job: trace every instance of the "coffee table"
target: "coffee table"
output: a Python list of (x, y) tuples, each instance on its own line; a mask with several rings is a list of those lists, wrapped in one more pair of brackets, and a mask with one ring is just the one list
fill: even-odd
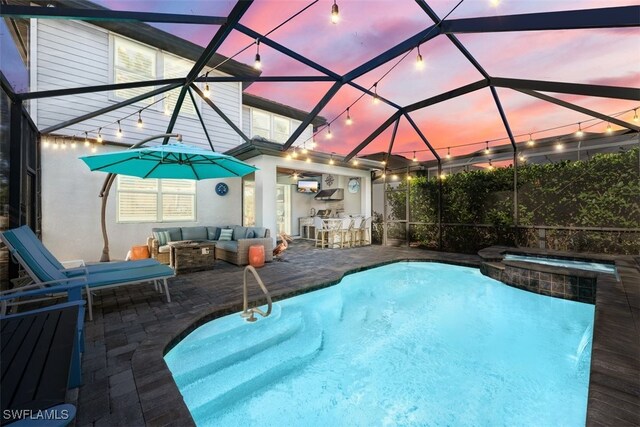
[(215, 260), (215, 244), (207, 242), (176, 242), (174, 243), (169, 243), (170, 249), (170, 266), (175, 269), (176, 274), (214, 269)]

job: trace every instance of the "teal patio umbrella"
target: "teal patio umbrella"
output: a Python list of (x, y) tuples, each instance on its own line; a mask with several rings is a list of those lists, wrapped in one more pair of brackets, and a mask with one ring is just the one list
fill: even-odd
[(104, 244), (100, 261), (105, 262), (110, 261), (108, 236), (106, 226), (106, 203), (110, 189), (117, 174), (146, 178), (160, 178), (197, 180), (230, 177), (241, 177), (254, 172), (258, 168), (227, 155), (176, 142), (153, 146), (143, 146), (147, 142), (162, 137), (166, 138), (173, 137), (181, 141), (182, 137), (177, 134), (163, 134), (150, 137), (137, 143), (127, 150), (115, 152), (98, 154), (80, 157), (89, 167), (93, 171), (100, 171), (108, 173), (99, 196), (102, 198), (101, 221)]
[(202, 149), (178, 142), (171, 142), (163, 145), (148, 146), (115, 152), (98, 154), (80, 157), (89, 167), (93, 171), (100, 171), (144, 178), (164, 178), (197, 180), (230, 177), (241, 177), (255, 171), (255, 167), (232, 157), (224, 154)]

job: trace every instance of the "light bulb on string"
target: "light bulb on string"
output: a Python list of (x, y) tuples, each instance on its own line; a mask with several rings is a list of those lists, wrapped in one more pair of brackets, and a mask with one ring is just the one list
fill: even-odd
[(306, 149), (306, 145), (303, 145), (302, 152), (302, 154), (307, 154), (308, 152), (307, 147)]
[[(99, 128), (97, 136), (97, 141), (98, 143), (102, 143), (103, 142), (103, 138), (101, 134), (101, 132), (102, 128)], [(88, 141), (89, 140), (85, 140), (85, 146), (89, 147), (88, 146), (90, 145)]]
[(451, 158), (450, 147), (448, 147), (447, 150), (446, 158), (449, 159)]
[(556, 151), (562, 151), (564, 149), (564, 145), (563, 143), (558, 141), (556, 145), (555, 146)]
[(205, 75), (205, 87), (203, 93), (206, 98), (209, 98), (211, 93), (210, 90), (210, 88), (208, 82), (208, 76), (209, 72), (208, 71)]
[(294, 159), (298, 157), (298, 154), (296, 148), (294, 147), (292, 155), (292, 159), (293, 157)]
[(61, 145), (61, 149), (66, 150), (67, 148), (66, 140), (64, 138)]
[(312, 140), (310, 144), (311, 148), (312, 149), (316, 148), (317, 144), (315, 141), (316, 140)]
[(346, 121), (346, 125), (352, 125), (353, 122), (351, 117), (350, 114), (350, 108), (347, 108), (346, 112), (347, 114)]
[(332, 152), (330, 158), (329, 163), (330, 165), (334, 165), (335, 163), (333, 156), (333, 154)]
[(53, 147), (54, 151), (55, 150), (59, 149), (59, 145), (56, 138), (54, 138)]
[(259, 51), (260, 41), (258, 38), (256, 41), (257, 49), (257, 51), (255, 57), (254, 65), (254, 69), (259, 70), (263, 69), (262, 68), (261, 59)]
[(581, 137), (585, 134), (584, 133), (581, 128), (581, 123), (578, 123), (578, 129), (575, 134), (577, 137)]
[(522, 162), (524, 162), (526, 160), (526, 156), (525, 158), (524, 154), (520, 154), (519, 156), (519, 160)]
[(293, 174), (293, 179), (296, 180), (298, 180), (299, 175), (295, 170)]
[(357, 156), (356, 158), (355, 156), (352, 162), (354, 166), (355, 165), (357, 166), (359, 163)]
[(333, 24), (337, 24), (338, 23), (340, 18), (339, 13), (339, 8), (335, 0), (334, 0), (334, 4), (332, 5), (331, 12), (331, 18), (330, 16), (331, 21)]
[(44, 141), (44, 148), (48, 148), (51, 144), (49, 139), (47, 137)]
[(535, 143), (535, 142), (532, 137), (532, 134), (529, 134), (529, 141), (528, 139), (527, 143), (529, 146), (533, 146)]
[(287, 153), (286, 158), (287, 160), (291, 160), (292, 158), (292, 157), (291, 153)]
[(485, 151), (484, 149), (485, 154), (489, 154), (490, 152), (489, 143), (487, 140), (486, 142)]
[(117, 136), (118, 138), (122, 138), (123, 134), (120, 123), (120, 120), (117, 121), (118, 127)]
[(138, 128), (142, 128), (143, 126), (143, 122), (141, 116), (141, 110), (138, 112), (139, 116), (137, 122), (137, 126)]
[(440, 175), (440, 179), (443, 180), (447, 179), (446, 178), (446, 173), (442, 172)]
[(95, 144), (94, 143), (91, 149), (91, 152), (95, 153), (96, 151), (97, 153), (97, 148)]
[(327, 127), (328, 131), (327, 129), (326, 139), (331, 139), (333, 136), (331, 130), (330, 124), (328, 124)]
[(407, 181), (411, 181), (412, 177), (410, 174), (407, 174)]
[(606, 132), (610, 134), (611, 132), (612, 134), (612, 128), (610, 123), (607, 124)]
[(414, 150), (413, 155), (412, 161), (414, 162), (418, 162), (418, 160), (416, 156), (416, 152)]
[(489, 170), (493, 170), (494, 168), (492, 164), (492, 160), (490, 158), (489, 160), (489, 164), (488, 168)]
[(637, 113), (637, 109), (634, 109), (634, 116), (633, 118), (634, 122), (638, 122), (639, 120), (638, 114)]
[[(76, 141), (75, 134), (72, 138), (71, 147), (73, 149), (75, 149), (77, 144), (76, 145)], [(85, 138), (87, 133), (88, 132), (85, 132)]]
[(311, 161), (310, 157), (307, 157), (306, 160), (307, 163), (311, 163)]
[(374, 104), (378, 104), (379, 102), (379, 100), (377, 92), (377, 83), (378, 85), (377, 81), (373, 86), (374, 92), (373, 98), (373, 102)]
[(424, 69), (424, 61), (422, 56), (420, 52), (420, 45), (418, 45), (417, 48), (416, 67), (419, 71), (420, 70)]
[(89, 146), (90, 144), (88, 138), (88, 134), (89, 133), (85, 132), (84, 144), (85, 146)]

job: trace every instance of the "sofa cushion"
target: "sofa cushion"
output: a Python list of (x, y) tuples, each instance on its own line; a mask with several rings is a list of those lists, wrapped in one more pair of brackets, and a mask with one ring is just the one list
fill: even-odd
[(161, 253), (169, 253), (170, 251), (170, 245), (163, 245), (158, 247), (158, 252)]
[[(247, 238), (264, 238), (266, 233), (266, 228), (262, 227), (249, 227), (247, 235)], [(253, 237), (249, 237), (248, 232), (253, 231), (254, 235)]]
[(207, 239), (210, 240), (218, 240), (220, 235), (220, 233), (221, 227), (209, 226), (207, 227)]
[(208, 240), (208, 235), (207, 228), (203, 226), (199, 227), (182, 227), (182, 240)]
[(232, 240), (236, 241), (241, 239), (245, 239), (248, 229), (247, 227), (239, 226), (234, 226), (233, 229), (233, 235)]
[(216, 249), (220, 249), (231, 252), (237, 253), (238, 247), (238, 242), (236, 241), (218, 241), (216, 244)]
[(232, 241), (233, 229), (222, 229), (218, 240), (219, 242), (226, 241)]
[(152, 228), (152, 232), (163, 231), (168, 231), (170, 236), (170, 241), (178, 241), (183, 240), (181, 228), (179, 227), (164, 227), (162, 228)]

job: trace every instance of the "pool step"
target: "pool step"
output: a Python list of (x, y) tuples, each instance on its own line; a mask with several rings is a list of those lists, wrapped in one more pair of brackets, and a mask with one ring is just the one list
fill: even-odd
[[(190, 334), (180, 343), (181, 347), (195, 347), (199, 345), (203, 342), (208, 343), (212, 336), (218, 341), (225, 341), (232, 337), (235, 337), (239, 331), (244, 329), (248, 324), (238, 313), (211, 321), (198, 328)], [(253, 324), (254, 327), (262, 328), (265, 327), (267, 322), (276, 322), (281, 316), (282, 310), (280, 304), (273, 304), (272, 313), (266, 318), (262, 318), (258, 316), (259, 321)]]
[(317, 313), (304, 313), (303, 327), (289, 339), (260, 352), (245, 360), (230, 365), (185, 387), (181, 387), (181, 392), (194, 418), (200, 420), (206, 418), (215, 417), (216, 412), (225, 407), (244, 399), (274, 381), (298, 369), (314, 357), (322, 348), (323, 334), (320, 318)]
[(302, 314), (298, 311), (289, 311), (286, 316), (275, 322), (268, 322), (264, 320), (251, 324), (243, 320), (245, 326), (236, 330), (235, 336), (231, 338), (226, 336), (209, 338), (208, 342), (198, 341), (198, 345), (181, 351), (179, 355), (174, 356), (176, 360), (169, 359), (168, 363), (178, 387), (184, 387), (219, 370), (244, 360), (252, 356), (288, 339), (301, 329), (303, 325)]

